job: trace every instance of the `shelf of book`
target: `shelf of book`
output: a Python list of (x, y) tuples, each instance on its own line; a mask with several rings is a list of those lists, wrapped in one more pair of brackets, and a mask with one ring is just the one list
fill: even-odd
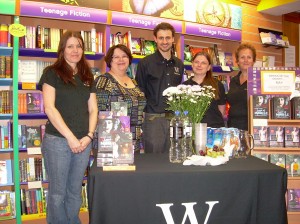
[(12, 86), (12, 78), (0, 78), (0, 86)]
[(11, 56), (13, 51), (13, 48), (11, 47), (5, 47), (1, 46), (0, 49), (0, 55), (5, 56)]
[(6, 149), (0, 149), (0, 153), (3, 152), (4, 153), (8, 152), (12, 152), (13, 150), (13, 148), (8, 148)]
[(0, 120), (7, 120), (12, 119), (12, 114), (0, 114)]
[(47, 115), (43, 113), (39, 113), (35, 114), (33, 113), (31, 114), (19, 114), (19, 119), (27, 119), (25, 120), (32, 119), (47, 119)]

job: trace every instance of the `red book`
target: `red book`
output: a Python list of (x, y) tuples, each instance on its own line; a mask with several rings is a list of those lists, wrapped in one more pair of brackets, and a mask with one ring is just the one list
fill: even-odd
[(0, 24), (0, 46), (7, 47), (8, 47), (8, 25), (6, 24)]

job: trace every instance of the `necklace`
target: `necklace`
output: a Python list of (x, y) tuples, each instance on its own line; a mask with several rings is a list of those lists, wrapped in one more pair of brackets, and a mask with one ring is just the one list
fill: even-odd
[(113, 72), (112, 73), (113, 75), (116, 80), (121, 84), (122, 83), (126, 88), (128, 85), (126, 81), (124, 81), (124, 78), (127, 79), (128, 79), (128, 78), (127, 74), (126, 76), (121, 76)]

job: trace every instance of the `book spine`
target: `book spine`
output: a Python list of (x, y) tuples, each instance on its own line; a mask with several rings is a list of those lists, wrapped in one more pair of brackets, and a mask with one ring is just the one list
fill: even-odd
[(0, 24), (0, 46), (4, 47), (8, 47), (8, 25), (6, 24)]

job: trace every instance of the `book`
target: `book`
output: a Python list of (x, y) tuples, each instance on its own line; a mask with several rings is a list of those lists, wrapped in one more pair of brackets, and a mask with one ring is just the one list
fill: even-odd
[(29, 149), (40, 148), (41, 146), (41, 131), (40, 126), (26, 126), (26, 138), (27, 150)]
[(287, 167), (286, 166), (286, 158), (285, 154), (270, 154), (270, 163), (274, 164), (283, 168)]
[(287, 194), (287, 210), (290, 211), (300, 211), (300, 189), (288, 189)]
[(269, 119), (269, 96), (265, 95), (253, 95), (253, 118), (256, 119)]
[(297, 148), (300, 147), (300, 143), (299, 138), (300, 138), (299, 131), (299, 127), (293, 126), (295, 127), (287, 126), (289, 127), (285, 127), (285, 147), (293, 148)]
[(141, 38), (136, 38), (132, 37), (131, 40), (131, 50), (132, 54), (142, 55), (143, 53), (142, 45), (142, 41)]
[(26, 93), (26, 103), (27, 113), (31, 114), (32, 113), (39, 113), (43, 112), (42, 103), (43, 99), (42, 98), (42, 94), (39, 92), (29, 92), (31, 93)]
[(112, 115), (115, 116), (127, 116), (127, 106), (128, 106), (127, 102), (111, 102), (111, 107)]
[(254, 141), (254, 146), (257, 147), (269, 147), (270, 142), (269, 141), (269, 127), (265, 126), (255, 126), (253, 127)]
[(265, 161), (269, 162), (269, 158), (270, 154), (264, 153), (254, 153), (253, 156), (254, 156)]
[(296, 154), (287, 154), (286, 157), (286, 167), (288, 175), (293, 177), (294, 176), (300, 176), (300, 165), (299, 163), (300, 159), (300, 155)]
[(155, 52), (157, 48), (155, 41), (149, 40), (144, 40), (143, 43), (144, 48), (143, 51), (145, 55), (149, 55), (155, 53)]
[(0, 185), (4, 185), (13, 183), (12, 176), (12, 161), (10, 160), (0, 160)]
[(270, 126), (269, 129), (269, 146), (272, 147), (284, 147), (284, 127), (280, 126)]
[(8, 191), (0, 191), (0, 220), (4, 220), (6, 216), (7, 217), (13, 217), (13, 211), (12, 207), (11, 200), (10, 192)]
[(289, 97), (285, 96), (282, 96), (278, 97), (272, 97), (271, 100), (271, 106), (272, 110), (271, 115), (272, 115), (272, 119), (291, 119), (291, 109)]
[(218, 48), (217, 44), (214, 44), (213, 47), (215, 57), (216, 63), (216, 65), (221, 65), (219, 55)]
[(300, 118), (300, 97), (294, 97), (294, 99), (293, 97), (291, 101), (292, 115), (292, 119), (294, 119), (299, 120)]
[(224, 53), (225, 57), (225, 65), (228, 66), (233, 66), (233, 54), (229, 52), (226, 52)]

